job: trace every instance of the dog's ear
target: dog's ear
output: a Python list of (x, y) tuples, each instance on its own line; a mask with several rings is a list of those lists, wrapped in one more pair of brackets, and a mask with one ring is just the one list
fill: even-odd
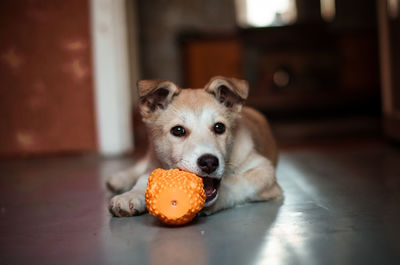
[(205, 90), (209, 93), (214, 95), (219, 102), (227, 107), (237, 109), (239, 112), (243, 103), (247, 99), (249, 90), (248, 82), (247, 81), (234, 78), (230, 78), (219, 76), (215, 76), (217, 77), (213, 77), (205, 87)]
[(166, 80), (141, 80), (137, 82), (138, 91), (140, 102), (140, 110), (144, 118), (146, 118), (150, 115), (157, 111), (165, 109), (172, 100), (174, 96), (178, 95), (181, 90), (177, 85), (170, 81)]

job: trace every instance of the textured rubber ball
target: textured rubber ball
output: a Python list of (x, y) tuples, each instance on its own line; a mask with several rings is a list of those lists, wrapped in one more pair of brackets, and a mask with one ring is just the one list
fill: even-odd
[(171, 225), (183, 225), (191, 221), (204, 206), (206, 195), (204, 191), (202, 179), (195, 174), (177, 169), (164, 170), (162, 169), (156, 169), (151, 174), (149, 178), (145, 196), (146, 202), (146, 206), (150, 214), (155, 216), (164, 223)]

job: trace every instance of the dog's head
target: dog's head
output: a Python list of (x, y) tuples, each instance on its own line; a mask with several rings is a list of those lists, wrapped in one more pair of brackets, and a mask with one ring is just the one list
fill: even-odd
[(203, 178), (207, 198), (206, 206), (212, 205), (217, 198), (219, 184), (224, 174), (232, 146), (236, 121), (240, 115), (243, 102), (248, 96), (248, 85), (246, 81), (233, 78), (215, 77), (202, 89), (182, 89), (170, 81), (164, 80), (143, 80), (138, 82), (138, 88), (140, 99), (140, 109), (143, 119), (149, 130), (156, 154), (165, 168), (178, 168), (195, 173)]

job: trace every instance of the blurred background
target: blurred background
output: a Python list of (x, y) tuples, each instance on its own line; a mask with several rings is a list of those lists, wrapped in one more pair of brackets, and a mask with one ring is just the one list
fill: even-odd
[(268, 116), (281, 147), (327, 143), (389, 140), (395, 142), (400, 139), (400, 0), (200, 0), (76, 0), (62, 1), (40, 0), (2, 0), (0, 4), (0, 112), (2, 119), (0, 126), (0, 157), (7, 157), (39, 155), (97, 153), (107, 155), (125, 154), (141, 147), (145, 141), (144, 129), (137, 111), (136, 81), (140, 79), (163, 78), (168, 79), (183, 87), (199, 88), (204, 86), (213, 75), (224, 75), (248, 80), (251, 88), (247, 104), (258, 109)]

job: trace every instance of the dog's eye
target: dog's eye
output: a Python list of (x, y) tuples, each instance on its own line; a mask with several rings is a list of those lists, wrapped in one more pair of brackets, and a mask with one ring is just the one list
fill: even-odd
[(219, 122), (215, 124), (213, 130), (214, 128), (214, 132), (217, 134), (222, 134), (224, 133), (226, 129), (224, 124)]
[(177, 137), (181, 137), (186, 135), (186, 131), (184, 127), (177, 125), (179, 126), (173, 126), (175, 127), (171, 128), (171, 134)]

